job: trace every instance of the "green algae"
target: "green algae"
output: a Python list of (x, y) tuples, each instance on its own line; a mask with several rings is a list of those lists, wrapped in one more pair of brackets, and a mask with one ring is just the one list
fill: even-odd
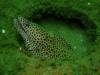
[[(11, 1), (4, 0), (0, 0), (0, 36), (0, 74), (3, 75), (31, 75), (31, 74), (27, 74), (26, 72), (32, 72), (33, 75), (35, 75), (33, 70), (28, 70), (28, 67), (32, 67), (25, 64), (29, 63), (28, 64), (33, 64), (33, 67), (29, 69), (35, 68), (34, 66), (38, 64), (37, 63), (37, 62), (40, 63), (42, 62), (36, 60), (39, 60), (34, 58), (35, 57), (29, 57), (21, 52), (20, 53), (20, 49), (22, 45), (20, 45), (17, 39), (17, 36), (16, 31), (13, 24), (13, 19), (20, 14), (28, 18), (29, 17), (35, 17), (31, 15), (34, 13), (32, 12), (36, 11), (41, 8), (45, 8), (50, 5), (53, 6), (57, 7), (62, 6), (67, 6), (68, 8), (72, 8), (72, 9), (80, 11), (87, 15), (95, 23), (97, 27), (96, 32), (97, 30), (97, 35), (96, 43), (92, 42), (95, 44), (91, 44), (91, 42), (90, 41), (90, 46), (88, 46), (89, 44), (87, 43), (83, 44), (87, 46), (92, 50), (88, 50), (88, 55), (85, 56), (80, 59), (76, 60), (76, 61), (71, 63), (65, 62), (60, 62), (64, 65), (57, 65), (60, 69), (61, 67), (60, 71), (61, 71), (65, 74), (69, 74), (71, 72), (74, 75), (82, 75), (86, 74), (91, 75), (99, 75), (100, 73), (99, 69), (100, 67), (100, 66), (98, 66), (100, 62), (100, 49), (99, 51), (100, 47), (100, 21), (99, 23), (100, 19), (99, 14), (100, 10), (99, 9), (100, 5), (99, 4), (100, 2), (95, 0), (87, 0), (89, 1), (77, 0), (79, 1), (74, 0), (68, 1), (70, 0), (52, 0), (44, 1), (46, 0), (40, 1), (41, 0), (34, 1), (36, 0), (31, 1), (31, 0), (27, 2), (26, 0), (21, 0), (23, 1), (17, 0), (9, 0)], [(51, 72), (55, 70), (53, 69), (51, 69), (48, 65), (53, 62), (46, 62), (44, 66), (42, 66), (42, 72), (48, 75), (52, 74)], [(2, 29), (3, 29), (7, 32), (6, 33), (2, 33)], [(77, 43), (79, 41), (73, 43), (77, 44), (80, 48), (81, 42), (80, 45)], [(84, 35), (82, 33), (83, 40), (86, 41), (86, 39), (84, 39)], [(79, 38), (77, 34), (75, 33), (76, 38)], [(72, 36), (69, 36), (69, 40), (71, 40)], [(34, 71), (36, 72), (40, 72), (40, 70), (36, 70), (38, 71)], [(88, 2), (90, 2), (90, 5), (88, 5)], [(77, 28), (75, 31), (79, 32), (78, 31)], [(70, 72), (66, 71), (66, 70), (70, 70)], [(72, 30), (67, 30), (69, 31), (68, 34), (70, 31)], [(66, 37), (68, 37), (67, 35), (66, 33)], [(79, 51), (81, 52), (80, 49)], [(79, 56), (80, 57), (81, 53)], [(25, 61), (27, 60), (28, 62)], [(50, 26), (49, 24), (48, 26)], [(36, 64), (34, 64), (35, 62)], [(62, 73), (58, 73), (60, 74)], [(74, 33), (74, 30), (73, 31)], [(81, 35), (81, 32), (80, 33)]]

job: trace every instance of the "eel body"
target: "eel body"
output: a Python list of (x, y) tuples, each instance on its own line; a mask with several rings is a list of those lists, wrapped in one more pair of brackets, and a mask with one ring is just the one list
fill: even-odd
[(44, 30), (42, 26), (35, 23), (31, 22), (24, 18), (20, 16), (18, 18), (14, 19), (14, 24), (17, 29), (17, 30), (24, 40), (25, 44), (26, 47), (28, 51), (29, 51), (34, 55), (42, 58), (51, 59), (65, 59), (67, 60), (71, 58), (72, 50), (71, 46), (67, 43), (68, 42), (61, 37), (55, 36), (50, 36), (49, 33), (48, 33)]

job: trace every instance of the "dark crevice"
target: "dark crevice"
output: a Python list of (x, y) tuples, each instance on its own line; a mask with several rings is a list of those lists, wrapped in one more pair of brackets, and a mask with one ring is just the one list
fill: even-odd
[(34, 11), (31, 17), (29, 17), (29, 21), (30, 20), (34, 22), (38, 23), (42, 20), (49, 18), (54, 18), (56, 20), (61, 21), (65, 23), (67, 24), (65, 25), (69, 25), (69, 27), (73, 26), (81, 29), (85, 32), (90, 41), (94, 42), (96, 39), (96, 26), (94, 22), (90, 19), (89, 18), (89, 17), (82, 12), (76, 10), (70, 9), (67, 7), (48, 7), (46, 8), (39, 9), (35, 11)]

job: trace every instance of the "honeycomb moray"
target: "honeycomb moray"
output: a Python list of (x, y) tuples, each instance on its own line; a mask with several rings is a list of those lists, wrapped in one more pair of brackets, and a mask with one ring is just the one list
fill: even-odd
[(42, 26), (35, 23), (33, 23), (29, 21), (23, 17), (22, 16), (18, 16), (18, 17), (14, 19), (14, 24), (17, 29), (17, 30), (24, 40), (25, 44), (26, 47), (28, 52), (29, 52), (33, 55), (37, 57), (39, 57), (45, 59), (52, 59), (56, 60), (61, 59), (59, 60), (63, 59), (70, 60), (72, 56), (73, 49), (71, 47), (69, 43), (68, 45), (68, 42), (61, 37), (56, 35), (53, 36), (49, 35), (49, 33), (45, 31), (45, 30)]

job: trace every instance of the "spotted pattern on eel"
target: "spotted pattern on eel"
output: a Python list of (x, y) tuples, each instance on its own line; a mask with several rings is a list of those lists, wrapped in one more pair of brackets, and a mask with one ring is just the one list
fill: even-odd
[(68, 42), (63, 38), (55, 35), (53, 36), (49, 35), (49, 33), (45, 31), (45, 29), (40, 25), (29, 21), (23, 17), (19, 16), (18, 17), (14, 19), (14, 24), (17, 30), (24, 40), (25, 44), (26, 47), (28, 51), (32, 53), (33, 55), (41, 58), (50, 59), (56, 59), (54, 60), (59, 59), (64, 59), (68, 60), (72, 58), (71, 57), (73, 50)]

